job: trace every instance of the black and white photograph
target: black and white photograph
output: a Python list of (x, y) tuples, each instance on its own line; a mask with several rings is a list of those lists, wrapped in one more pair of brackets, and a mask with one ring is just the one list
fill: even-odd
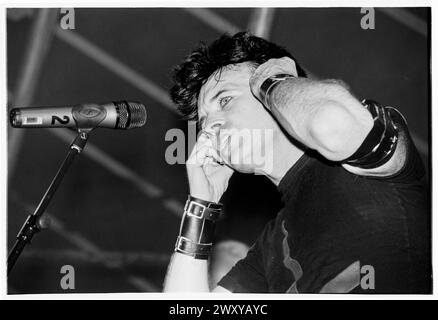
[[(139, 5), (58, 7), (54, 6), (15, 6), (11, 3), (5, 5), (5, 80), (4, 121), (5, 159), (3, 180), (5, 193), (5, 294), (10, 298), (31, 295), (72, 296), (82, 294), (159, 293), (163, 299), (176, 292), (189, 300), (192, 292), (227, 297), (229, 293), (242, 293), (248, 300), (256, 294), (281, 294), (291, 300), (296, 295), (324, 297), (378, 295), (431, 297), (434, 292), (432, 238), (432, 77), (431, 4), (371, 7), (324, 5), (256, 6), (182, 5), (148, 7)], [(191, 312), (200, 317), (208, 311), (174, 308), (169, 314)], [(264, 314), (263, 307), (255, 306), (251, 314)]]

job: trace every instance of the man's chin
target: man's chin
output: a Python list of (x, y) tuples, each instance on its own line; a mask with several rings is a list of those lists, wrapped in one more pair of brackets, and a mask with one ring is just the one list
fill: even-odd
[(236, 163), (232, 163), (232, 162), (228, 164), (232, 169), (240, 173), (251, 174), (253, 174), (255, 171), (253, 166), (246, 164)]
[(246, 165), (238, 164), (231, 164), (230, 167), (237, 171), (241, 173), (249, 174), (262, 175), (266, 175), (271, 173), (266, 171), (266, 167), (264, 166), (257, 165), (251, 164), (252, 165), (244, 164)]

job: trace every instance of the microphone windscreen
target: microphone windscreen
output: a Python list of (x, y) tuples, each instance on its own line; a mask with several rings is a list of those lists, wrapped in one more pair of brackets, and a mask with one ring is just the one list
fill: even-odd
[(137, 102), (119, 101), (113, 103), (117, 106), (118, 114), (118, 119), (117, 123), (116, 128), (121, 129), (127, 129), (141, 127), (145, 125), (147, 117), (146, 109), (144, 105)]

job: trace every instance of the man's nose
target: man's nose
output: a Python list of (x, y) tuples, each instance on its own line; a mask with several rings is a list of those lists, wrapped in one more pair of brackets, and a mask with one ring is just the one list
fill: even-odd
[(204, 131), (209, 134), (217, 136), (219, 133), (222, 126), (223, 126), (225, 122), (223, 119), (219, 119), (218, 118), (214, 119), (208, 120), (207, 121)]

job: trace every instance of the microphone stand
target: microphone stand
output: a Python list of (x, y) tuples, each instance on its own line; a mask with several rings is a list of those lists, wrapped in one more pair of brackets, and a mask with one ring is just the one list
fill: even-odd
[(17, 239), (13, 247), (8, 256), (7, 265), (7, 274), (9, 275), (16, 262), (26, 245), (31, 242), (34, 235), (45, 228), (44, 223), (41, 219), (43, 214), (61, 182), (67, 170), (73, 161), (76, 155), (80, 154), (84, 148), (89, 137), (89, 132), (93, 129), (78, 129), (78, 135), (72, 143), (66, 157), (57, 172), (51, 183), (33, 214), (30, 214), (17, 235)]

